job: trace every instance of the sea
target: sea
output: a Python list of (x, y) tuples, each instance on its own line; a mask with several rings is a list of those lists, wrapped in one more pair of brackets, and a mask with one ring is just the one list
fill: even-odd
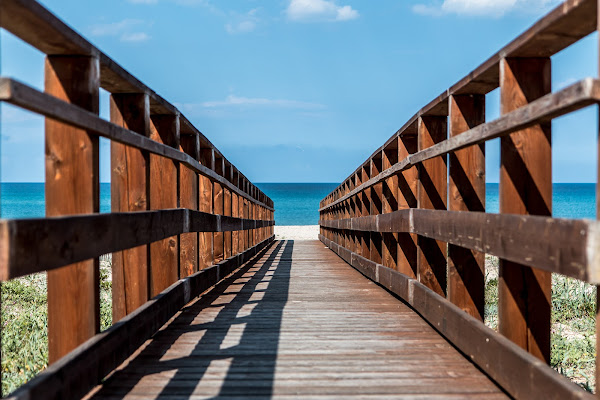
[[(334, 189), (338, 186), (338, 183), (257, 183), (258, 187), (275, 202), (275, 219), (277, 225), (317, 225), (319, 216), (318, 211), (320, 201)], [(44, 183), (0, 183), (0, 218), (38, 218), (45, 216)], [(596, 185), (592, 183), (555, 183), (553, 187), (553, 217), (579, 219), (596, 219)], [(486, 211), (492, 213), (497, 213), (499, 208), (498, 183), (487, 183), (486, 188)], [(110, 183), (102, 183), (100, 190), (100, 206), (101, 212), (110, 212)]]

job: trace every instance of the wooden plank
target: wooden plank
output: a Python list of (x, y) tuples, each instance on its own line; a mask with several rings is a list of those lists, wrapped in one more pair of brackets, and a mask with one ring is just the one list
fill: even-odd
[[(399, 272), (416, 279), (418, 272), (418, 263), (417, 236), (413, 233), (406, 233), (402, 232), (398, 234), (398, 251), (397, 268)], [(410, 168), (402, 171), (398, 176), (398, 210), (406, 210), (418, 207), (418, 170), (415, 165)], [(399, 137), (398, 145), (398, 158), (401, 163), (409, 159), (410, 155), (418, 151), (418, 137), (415, 135), (406, 135)]]
[[(453, 245), (448, 245), (448, 300), (474, 317), (483, 321), (485, 301), (484, 289), (485, 283), (485, 254), (480, 252)], [(449, 154), (449, 188), (448, 209), (454, 211), (466, 211), (485, 212), (485, 144), (480, 144)], [(485, 95), (458, 95), (450, 97), (449, 137), (457, 136), (470, 129), (485, 122)]]
[[(224, 198), (223, 187), (220, 182), (215, 181), (213, 184), (213, 212), (218, 215), (224, 215)], [(213, 238), (214, 262), (217, 263), (224, 259), (224, 238), (223, 233), (218, 232), (213, 234)], [(215, 172), (222, 177), (224, 174), (224, 158), (218, 158), (215, 154)]]
[[(370, 215), (378, 215), (383, 213), (383, 182), (379, 182), (369, 189), (370, 191)], [(367, 257), (376, 263), (382, 263), (383, 241), (382, 235), (378, 232), (370, 232), (370, 257)], [(382, 155), (381, 153), (370, 160), (370, 168), (369, 177), (377, 176), (382, 170)], [(338, 241), (339, 244), (344, 242)]]
[[(378, 265), (376, 274), (371, 274), (371, 279), (393, 293), (399, 296), (410, 305), (438, 331), (466, 355), (471, 360), (490, 376), (509, 394), (518, 399), (543, 398), (555, 398), (592, 399), (593, 395), (585, 391), (501, 335), (487, 327), (478, 320), (414, 279), (409, 278), (400, 273)], [(367, 265), (369, 261), (352, 252), (352, 266), (356, 268), (362, 263)], [(320, 240), (334, 251), (337, 250), (335, 244), (321, 236)]]
[[(425, 161), (417, 166), (419, 183), (417, 193), (418, 209), (434, 209), (441, 210), (446, 209), (447, 189), (447, 168), (445, 156)], [(436, 241), (420, 235), (417, 239), (418, 259), (418, 280), (442, 296), (446, 296), (446, 288), (447, 264), (446, 257), (447, 247), (445, 243)], [(419, 151), (447, 139), (447, 117), (433, 116), (428, 116), (419, 118), (418, 141)]]
[[(46, 178), (45, 183), (46, 215), (50, 217), (63, 215), (93, 213), (99, 212), (99, 139), (87, 131), (69, 126), (57, 121), (46, 119), (45, 126)], [(49, 362), (53, 363), (98, 332), (100, 328), (99, 317), (99, 259), (92, 259), (62, 269), (49, 272), (47, 277), (48, 289), (48, 340)], [(45, 92), (97, 114), (99, 110), (99, 74), (97, 58), (82, 56), (73, 56), (53, 57), (46, 57), (44, 66), (45, 76)], [(32, 242), (25, 246), (31, 252)]]
[[(501, 213), (540, 215), (550, 216), (552, 204), (551, 143), (551, 123), (543, 123), (512, 134), (501, 139), (501, 163), (499, 195)], [(514, 264), (501, 258), (499, 270), (499, 332), (540, 359), (550, 362), (551, 287), (551, 273)], [(501, 112), (507, 113), (551, 92), (551, 62), (549, 58), (502, 59), (501, 68)]]
[[(233, 243), (232, 232), (225, 232), (223, 235), (223, 241), (224, 259), (228, 258), (232, 256), (232, 251)], [(231, 191), (225, 188), (223, 190), (223, 215), (230, 216), (232, 215), (232, 200)], [(231, 164), (227, 162), (224, 165), (224, 176), (227, 180), (231, 182), (233, 173)]]
[[(171, 286), (154, 299), (149, 301), (126, 317), (119, 323), (90, 339), (11, 394), (10, 398), (15, 400), (40, 398), (62, 400), (82, 398), (104, 378), (140, 347), (191, 300), (224, 278), (219, 272), (219, 266), (214, 266), (177, 282)], [(251, 259), (251, 255), (257, 254), (256, 258), (260, 258), (267, 247), (271, 244), (273, 240), (267, 240), (246, 252), (245, 257), (235, 257), (229, 261), (233, 269), (240, 267), (242, 263)]]
[(320, 225), (333, 229), (344, 229), (386, 232), (408, 232), (473, 250), (497, 256), (501, 258), (547, 271), (564, 275), (595, 284), (600, 282), (600, 270), (596, 260), (600, 259), (600, 245), (598, 233), (600, 228), (595, 221), (581, 220), (557, 219), (535, 216), (500, 214), (489, 214), (477, 212), (462, 212), (412, 209), (399, 211), (378, 216), (355, 218), (347, 220), (320, 221)]
[[(202, 165), (192, 157), (169, 146), (151, 140), (146, 136), (139, 135), (134, 131), (124, 128), (120, 125), (105, 120), (81, 108), (40, 92), (28, 86), (8, 78), (0, 78), (0, 101), (4, 101), (51, 118), (89, 131), (118, 143), (123, 144), (177, 161), (184, 164), (197, 172), (205, 175), (254, 202), (257, 201), (208, 168)], [(127, 96), (126, 92), (116, 96)], [(264, 205), (271, 210), (272, 207)]]
[[(383, 181), (383, 213), (388, 213), (399, 210), (399, 199), (398, 176), (393, 176)], [(398, 251), (398, 233), (386, 233), (382, 235), (383, 240), (382, 255), (382, 264), (391, 269), (397, 269)], [(382, 170), (387, 169), (398, 162), (399, 149), (398, 148), (398, 139), (384, 149), (382, 155)], [(345, 248), (351, 248), (350, 244), (346, 244)]]
[(401, 161), (352, 191), (347, 195), (320, 208), (323, 209), (331, 207), (380, 181), (411, 167), (417, 163), (488, 141), (534, 125), (540, 122), (547, 122), (555, 118), (599, 102), (600, 98), (600, 84), (597, 79), (587, 78), (555, 93), (550, 93), (515, 110), (505, 114), (493, 121), (475, 127), (457, 136), (452, 137), (440, 143), (411, 155), (409, 159), (399, 159)]
[[(260, 221), (222, 216), (185, 209), (173, 209), (156, 211), (84, 215), (42, 219), (0, 220), (0, 282), (30, 274), (54, 269), (112, 252), (117, 252), (184, 233), (247, 230), (274, 225), (274, 221)], [(37, 252), (30, 251), (26, 244), (34, 242), (37, 244)]]
[[(111, 140), (111, 212), (143, 211), (148, 209), (147, 199), (148, 187), (146, 179), (147, 163), (147, 155), (135, 148)], [(112, 254), (112, 272), (113, 322), (116, 322), (143, 304), (149, 299), (147, 245)], [(120, 94), (110, 96), (110, 117), (112, 122), (129, 130), (139, 132), (138, 136), (149, 136), (150, 132), (149, 101), (147, 96), (143, 94)]]
[[(209, 178), (203, 174), (199, 174), (199, 210), (208, 213), (213, 213), (213, 184)], [(199, 238), (199, 246), (200, 250), (199, 257), (199, 269), (201, 270), (213, 264), (214, 264), (213, 233), (200, 233)], [(212, 148), (201, 147), (200, 152), (200, 163), (213, 171), (215, 166), (214, 152)]]
[[(179, 264), (179, 275), (183, 278), (189, 276), (198, 271), (199, 239), (200, 234), (196, 233), (190, 233), (179, 235), (179, 253), (180, 257)], [(179, 170), (179, 207), (194, 210), (199, 210), (199, 175), (184, 165), (180, 165)], [(195, 135), (180, 135), (180, 149), (196, 159), (199, 159), (199, 138)]]
[[(178, 176), (177, 165), (171, 160), (156, 155), (150, 154), (149, 164), (150, 168), (149, 181), (149, 209), (154, 210), (178, 208), (178, 187), (177, 182)], [(172, 236), (150, 244), (150, 297), (154, 297), (177, 280), (179, 276), (178, 266), (179, 258), (179, 253), (177, 236)], [(151, 139), (174, 148), (179, 148), (180, 142), (179, 120), (178, 115), (150, 115)]]

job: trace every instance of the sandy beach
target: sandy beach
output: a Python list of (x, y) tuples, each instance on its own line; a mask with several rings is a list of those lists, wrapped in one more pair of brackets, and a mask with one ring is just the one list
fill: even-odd
[(319, 229), (319, 225), (295, 226), (279, 226), (275, 225), (275, 234), (276, 240), (318, 240)]

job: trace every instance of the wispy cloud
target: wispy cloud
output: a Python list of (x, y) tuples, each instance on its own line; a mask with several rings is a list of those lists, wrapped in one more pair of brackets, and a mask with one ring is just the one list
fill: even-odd
[(211, 108), (234, 107), (238, 106), (261, 107), (283, 108), (294, 109), (302, 109), (306, 110), (325, 109), (324, 105), (316, 103), (306, 102), (293, 100), (258, 98), (241, 97), (234, 95), (228, 95), (225, 100), (203, 102), (199, 104), (205, 108)]
[(232, 21), (225, 24), (225, 30), (230, 34), (242, 34), (251, 32), (255, 30), (259, 20), (256, 14), (257, 14), (258, 9), (251, 9), (248, 13), (241, 15), (232, 15)]
[(359, 17), (359, 13), (349, 5), (340, 6), (336, 4), (335, 0), (291, 0), (286, 10), (287, 18), (293, 21), (304, 22), (340, 21), (346, 21), (355, 19)]
[[(141, 42), (150, 39), (150, 36), (146, 33), (140, 30), (141, 27), (148, 24), (141, 20), (133, 19), (124, 19), (124, 20), (117, 22), (102, 24), (97, 24), (90, 27), (90, 35), (99, 37), (102, 36), (118, 36), (121, 41), (126, 42)], [(139, 1), (141, 0), (134, 0)]]
[(510, 12), (515, 11), (533, 13), (538, 13), (545, 10), (549, 7), (559, 3), (561, 0), (442, 0), (437, 0), (424, 4), (417, 4), (412, 7), (413, 12), (423, 15), (439, 16), (450, 14), (473, 16), (500, 17)]

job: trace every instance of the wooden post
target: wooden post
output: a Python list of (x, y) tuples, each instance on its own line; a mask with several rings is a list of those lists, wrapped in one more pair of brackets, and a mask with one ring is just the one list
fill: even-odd
[[(174, 208), (178, 208), (178, 192), (177, 181), (178, 177), (177, 164), (171, 160), (155, 154), (150, 154), (150, 174), (149, 178), (150, 196), (149, 203), (150, 209), (155, 210)], [(177, 236), (150, 243), (150, 296), (154, 297), (179, 279), (179, 253)], [(151, 139), (175, 148), (179, 150), (180, 132), (179, 115), (151, 115)]]
[[(381, 236), (383, 237), (382, 262), (384, 266), (395, 270), (397, 269), (398, 249), (398, 233), (385, 233)], [(398, 176), (394, 175), (384, 180), (383, 185), (383, 213), (390, 213), (398, 210)], [(382, 170), (386, 170), (390, 168), (398, 162), (398, 138), (396, 138), (382, 151)]]
[[(370, 191), (371, 195), (370, 210), (370, 215), (377, 215), (382, 213), (383, 183), (380, 181), (371, 187)], [(382, 234), (378, 232), (370, 232), (370, 259), (375, 262), (380, 264), (382, 261), (382, 248), (383, 243)], [(382, 169), (382, 156), (380, 152), (370, 160), (370, 172), (369, 177), (372, 178), (378, 175)]]
[[(448, 299), (474, 317), (483, 321), (485, 300), (484, 296), (485, 276), (485, 254), (449, 244), (448, 249)], [(449, 154), (449, 198), (448, 209), (452, 211), (466, 211), (485, 212), (485, 143), (454, 152)], [(485, 95), (459, 95), (450, 97), (449, 106), (449, 136), (454, 137), (472, 128), (485, 122)]]
[[(361, 216), (369, 216), (370, 214), (371, 193), (370, 189), (366, 189), (361, 192)], [(370, 258), (370, 232), (360, 232), (361, 238), (361, 251), (360, 255), (366, 258)], [(362, 166), (361, 173), (361, 181), (362, 183), (366, 182), (369, 178), (369, 173), (370, 165), (368, 164)]]
[[(99, 212), (99, 137), (82, 130), (47, 118), (45, 124), (46, 178), (45, 182), (46, 216), (50, 217), (63, 215), (93, 213)], [(53, 363), (97, 333), (100, 329), (99, 316), (99, 259), (93, 259), (47, 272), (49, 362)], [(96, 58), (81, 56), (48, 56), (45, 61), (45, 89), (46, 93), (96, 114), (99, 114), (99, 64)]]
[[(418, 235), (418, 278), (423, 284), (442, 296), (446, 296), (446, 268), (447, 264), (446, 255), (447, 247), (446, 243), (423, 237)], [(418, 195), (418, 208), (423, 209), (432, 209), (445, 210), (447, 194), (447, 177), (446, 156), (442, 156), (425, 161), (418, 165), (419, 176)], [(418, 122), (418, 147), (420, 151), (447, 139), (447, 116), (421, 116)]]
[[(543, 123), (501, 138), (501, 163), (499, 197), (501, 213), (541, 215), (550, 216), (552, 199), (551, 150), (551, 123)], [(550, 361), (551, 274), (500, 259), (499, 284), (499, 331), (515, 343), (546, 362)], [(501, 113), (505, 114), (527, 104), (551, 91), (551, 62), (549, 58), (513, 58), (502, 60), (500, 69), (501, 105)]]
[[(199, 198), (199, 181), (198, 174), (184, 165), (180, 165), (179, 174), (179, 207), (194, 210), (199, 210), (198, 206)], [(188, 233), (179, 235), (180, 263), (180, 277), (184, 278), (198, 271), (198, 233)], [(180, 150), (185, 152), (197, 160), (199, 160), (199, 137), (194, 134), (181, 135), (180, 144)]]
[[(147, 175), (149, 166), (147, 153), (111, 140), (111, 204), (112, 212), (146, 211), (148, 207), (148, 190)], [(149, 298), (149, 291), (148, 246), (144, 245), (112, 254), (112, 279), (113, 323), (118, 321), (145, 303)], [(146, 94), (113, 94), (110, 98), (110, 117), (112, 123), (126, 128), (145, 136), (150, 136), (150, 118), (149, 99)]]
[[(230, 189), (223, 187), (223, 215), (228, 216), (232, 216), (232, 194)], [(224, 238), (224, 258), (226, 259), (232, 256), (232, 232), (231, 231), (227, 232), (224, 232), (223, 236)], [(232, 167), (230, 163), (225, 163), (225, 177), (228, 181), (232, 181)]]
[[(239, 195), (232, 191), (231, 198), (231, 216), (238, 218), (240, 217), (239, 212)], [(232, 234), (232, 254), (236, 255), (240, 252), (239, 239), (239, 231), (233, 231)], [(233, 172), (233, 178), (232, 183), (238, 188), (238, 183), (239, 175), (238, 171), (234, 167)]]
[[(213, 184), (213, 193), (214, 201), (213, 205), (214, 209), (214, 214), (223, 215), (224, 209), (224, 196), (222, 184), (216, 181)], [(217, 263), (224, 259), (224, 237), (223, 232), (216, 232), (213, 234), (214, 240), (213, 244), (214, 248), (214, 262)], [(218, 159), (215, 155), (215, 172), (221, 176), (224, 176), (224, 159), (219, 157)]]
[[(412, 278), (416, 279), (418, 275), (417, 235), (408, 233), (398, 233), (398, 252), (397, 267), (398, 271)], [(417, 195), (418, 189), (418, 170), (416, 165), (398, 174), (398, 210), (414, 208), (418, 207)], [(399, 136), (398, 145), (398, 160), (401, 161), (410, 155), (418, 151), (418, 138), (416, 134)]]
[[(199, 269), (201, 270), (213, 265), (214, 261), (213, 244), (213, 233), (209, 232), (203, 232), (199, 234)], [(199, 176), (199, 210), (208, 213), (213, 213), (213, 184), (209, 178), (201, 174)], [(200, 162), (202, 165), (214, 170), (215, 163), (214, 156), (214, 150), (210, 148), (200, 147)]]

